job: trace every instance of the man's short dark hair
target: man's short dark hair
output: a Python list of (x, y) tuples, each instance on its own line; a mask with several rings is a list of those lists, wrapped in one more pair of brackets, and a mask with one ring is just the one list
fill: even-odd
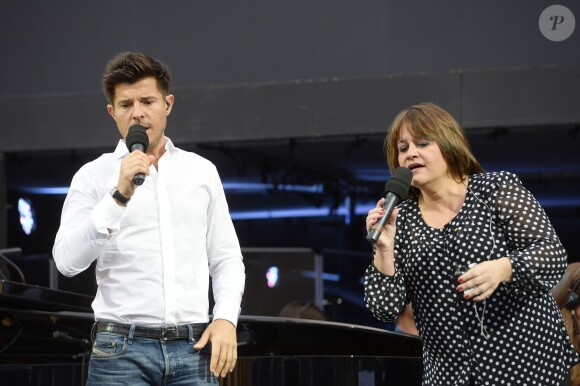
[(132, 84), (148, 77), (154, 77), (157, 82), (157, 87), (164, 96), (168, 95), (170, 90), (171, 76), (167, 66), (155, 59), (143, 53), (127, 52), (123, 52), (112, 58), (106, 66), (102, 81), (103, 90), (110, 104), (112, 104), (115, 96), (115, 87), (117, 84), (124, 83)]

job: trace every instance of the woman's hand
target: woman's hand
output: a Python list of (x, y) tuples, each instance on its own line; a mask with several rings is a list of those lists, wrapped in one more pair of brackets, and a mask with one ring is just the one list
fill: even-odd
[(511, 263), (506, 256), (500, 259), (486, 261), (476, 265), (457, 279), (458, 284), (457, 291), (464, 291), (464, 299), (472, 299), (476, 302), (482, 301), (492, 295), (501, 282), (511, 282), (512, 270)]
[[(381, 272), (388, 275), (394, 274), (394, 240), (396, 232), (396, 218), (398, 214), (398, 209), (395, 208), (382, 230), (380, 235), (375, 245), (375, 258), (374, 263), (376, 268)], [(367, 232), (375, 228), (377, 223), (384, 215), (385, 211), (382, 207), (384, 203), (384, 197), (377, 202), (377, 206), (369, 211), (366, 220), (366, 228)]]

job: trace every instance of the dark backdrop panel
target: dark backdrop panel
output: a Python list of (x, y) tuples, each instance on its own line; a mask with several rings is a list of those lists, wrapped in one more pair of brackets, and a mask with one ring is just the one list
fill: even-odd
[(467, 72), (463, 74), (462, 90), (463, 114), (462, 119), (464, 127), (503, 127), (531, 125), (567, 124), (580, 122), (580, 110), (577, 105), (580, 100), (580, 67), (563, 67), (556, 69), (552, 68), (485, 71), (479, 72)]
[[(345, 133), (383, 131), (384, 118), (410, 102), (429, 99), (469, 118), (467, 126), (503, 125), (520, 122), (542, 124), (555, 119), (559, 122), (575, 116), (566, 102), (577, 95), (578, 83), (566, 68), (580, 65), (580, 35), (577, 31), (564, 42), (552, 42), (542, 36), (538, 25), (539, 15), (552, 1), (489, 1), (478, 3), (450, 0), (428, 3), (422, 1), (390, 2), (375, 0), (354, 2), (347, 0), (313, 2), (304, 0), (287, 3), (258, 0), (217, 2), (180, 0), (164, 3), (148, 0), (106, 1), (83, 4), (70, 0), (60, 0), (58, 4), (38, 2), (9, 2), (0, 13), (0, 47), (3, 59), (0, 95), (0, 151), (101, 147), (119, 137), (105, 111), (100, 85), (103, 67), (111, 56), (123, 50), (145, 51), (169, 63), (174, 75), (174, 91), (178, 98), (171, 125), (178, 140), (192, 142), (308, 136), (328, 136)], [(522, 86), (528, 96), (512, 116), (509, 108), (497, 111), (502, 102), (515, 102), (509, 86)], [(466, 72), (466, 86), (455, 89), (455, 79), (441, 85), (441, 79)], [(561, 2), (579, 17), (580, 2), (569, 0)], [(539, 77), (526, 77), (525, 69), (546, 68)], [(567, 86), (558, 90), (550, 89), (550, 79)]]
[[(177, 86), (254, 83), (303, 79), (370, 77), (391, 74), (533, 67), (579, 64), (580, 60), (580, 36), (577, 32), (565, 41), (555, 43), (544, 38), (539, 30), (538, 22), (541, 12), (555, 2), (547, 0), (466, 2), (462, 0), (421, 1), (341, 0), (274, 2), (266, 0), (249, 0), (245, 1), (179, 0), (164, 2), (149, 0), (104, 1), (83, 3), (72, 0), (60, 0), (56, 2), (4, 2), (0, 14), (0, 44), (3, 60), (3, 70), (0, 74), (1, 96), (99, 92), (99, 80), (105, 63), (111, 55), (124, 50), (143, 50), (161, 58), (173, 68)], [(557, 3), (567, 6), (579, 19), (580, 5), (576, 0), (564, 0)]]
[[(418, 101), (433, 101), (439, 103), (456, 116), (460, 116), (460, 76), (456, 74), (435, 74), (365, 79), (305, 81), (288, 83), (195, 88), (175, 91), (176, 100), (166, 133), (176, 143), (201, 143), (205, 142), (314, 137), (363, 133), (383, 133), (389, 120), (402, 108)], [(0, 151), (7, 151), (103, 148), (113, 148), (120, 137), (114, 122), (106, 111), (106, 101), (104, 97), (93, 95), (18, 98), (0, 101), (0, 115), (6, 119), (1, 129), (12, 134), (0, 142)]]
[[(580, 110), (576, 108), (576, 101), (580, 100), (580, 67), (506, 70), (396, 76), (379, 78), (307, 81), (284, 83), (192, 88), (175, 91), (176, 103), (169, 121), (167, 135), (179, 144), (297, 138), (317, 138), (342, 135), (365, 134), (383, 134), (388, 124), (401, 108), (423, 101), (430, 101), (439, 104), (455, 116), (466, 129), (486, 127), (508, 127), (529, 125), (572, 124), (580, 122)], [(0, 151), (17, 151), (51, 149), (82, 149), (99, 148), (112, 149), (120, 137), (114, 122), (106, 111), (104, 97), (93, 95), (18, 98), (0, 101), (0, 115), (6, 119), (0, 129), (10, 133), (0, 143)]]

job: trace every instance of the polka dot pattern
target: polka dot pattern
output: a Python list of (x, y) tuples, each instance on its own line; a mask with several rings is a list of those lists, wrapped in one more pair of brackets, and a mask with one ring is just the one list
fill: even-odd
[[(561, 385), (573, 362), (578, 361), (563, 324), (562, 318), (550, 291), (564, 273), (567, 261), (566, 253), (544, 211), (515, 175), (507, 172), (477, 174), (470, 178), (465, 202), (457, 216), (442, 229), (431, 228), (423, 221), (416, 197), (400, 203), (395, 244), (395, 273), (392, 277), (381, 274), (371, 263), (365, 275), (365, 302), (376, 318), (386, 321), (392, 320), (403, 311), (405, 303), (412, 302), (414, 315), (423, 345), (423, 385), (465, 385), (471, 377), (475, 385)], [(454, 274), (458, 267), (506, 256), (512, 263), (512, 283), (500, 285), (486, 301), (477, 303), (463, 299), (462, 294), (456, 290), (457, 283)], [(482, 332), (482, 327), (487, 334), (487, 339)]]

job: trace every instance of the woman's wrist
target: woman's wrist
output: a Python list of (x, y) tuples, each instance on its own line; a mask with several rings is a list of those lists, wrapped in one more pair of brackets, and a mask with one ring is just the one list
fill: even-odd
[(501, 281), (505, 283), (511, 283), (512, 281), (512, 267), (511, 260), (507, 257), (502, 257), (497, 261), (501, 263), (502, 273), (502, 279)]
[(393, 250), (387, 248), (385, 249), (374, 248), (373, 254), (374, 260), (373, 258), (373, 263), (376, 269), (382, 273), (388, 275), (394, 274), (394, 254)]

